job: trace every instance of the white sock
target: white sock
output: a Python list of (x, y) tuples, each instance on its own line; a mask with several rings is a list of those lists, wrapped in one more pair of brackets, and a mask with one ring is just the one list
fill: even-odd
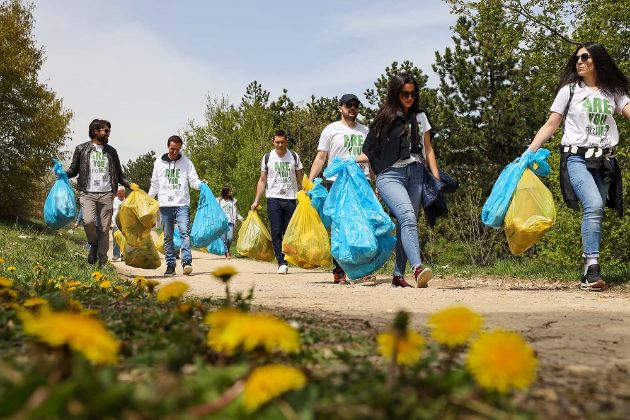
[(583, 274), (586, 274), (586, 272), (589, 266), (594, 264), (598, 264), (598, 258), (596, 257), (585, 257), (584, 260), (584, 265)]

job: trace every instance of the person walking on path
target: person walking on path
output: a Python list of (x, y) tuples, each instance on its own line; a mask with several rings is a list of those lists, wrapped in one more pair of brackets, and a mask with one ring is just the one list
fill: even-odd
[[(362, 147), (368, 132), (368, 127), (356, 121), (361, 103), (355, 94), (345, 94), (340, 97), (338, 109), (341, 116), (339, 120), (327, 125), (321, 133), (316, 155), (308, 178), (313, 181), (322, 171), (325, 165), (335, 157), (346, 158), (359, 156), (362, 152)], [(333, 272), (333, 283), (338, 284), (347, 284), (346, 274), (340, 264), (333, 258), (334, 267)], [(329, 191), (336, 178), (335, 176), (325, 180), (324, 184)], [(367, 163), (360, 164), (367, 178), (370, 178), (370, 169)], [(367, 275), (360, 281), (376, 280), (374, 275)]]
[(108, 144), (111, 131), (111, 122), (95, 118), (90, 124), (88, 129), (90, 140), (78, 145), (75, 149), (72, 161), (66, 173), (69, 179), (78, 176), (78, 188), (81, 193), (80, 202), (83, 218), (84, 229), (87, 240), (90, 245), (87, 260), (92, 265), (98, 261), (99, 265), (104, 265), (108, 261), (109, 233), (113, 211), (113, 200), (119, 184), (130, 188), (130, 183), (124, 175), (116, 149)]
[[(357, 162), (369, 161), (372, 170), (376, 175), (376, 186), (381, 197), (396, 219), (396, 261), (393, 272), (392, 287), (405, 287), (426, 287), (433, 275), (431, 269), (423, 266), (421, 261), (417, 222), (421, 201), (424, 178), (427, 173), (426, 165), (436, 179), (440, 178), (435, 154), (430, 141), (430, 126), (425, 114), (420, 111), (418, 103), (419, 90), (417, 83), (412, 76), (402, 73), (393, 76), (389, 84), (385, 102), (376, 115), (363, 146), (363, 154), (357, 158)], [(410, 263), (415, 280), (411, 284), (405, 280), (404, 273), (407, 259)]]
[(231, 187), (225, 186), (222, 189), (220, 197), (217, 197), (217, 201), (223, 210), (228, 220), (228, 231), (221, 236), (226, 251), (225, 255), (226, 259), (230, 259), (232, 256), (230, 252), (230, 247), (232, 243), (234, 234), (234, 228), (237, 220), (242, 221), (245, 219), (238, 213), (237, 206), (237, 200), (233, 197)]
[(125, 186), (119, 186), (116, 193), (116, 196), (113, 201), (113, 206), (112, 225), (111, 223), (112, 231), (113, 255), (112, 260), (116, 261), (122, 257), (119, 246), (114, 237), (115, 232), (119, 230), (116, 221), (116, 216), (117, 216), (120, 204), (124, 201), (125, 197)]
[(629, 83), (625, 75), (621, 72), (604, 47), (598, 43), (588, 42), (577, 47), (570, 57), (561, 76), (548, 120), (538, 131), (528, 148), (533, 153), (555, 133), (564, 119), (564, 131), (561, 142), (560, 182), (564, 200), (568, 207), (578, 211), (582, 206), (582, 222), (581, 229), (583, 268), (581, 290), (602, 291), (607, 287), (601, 275), (599, 259), (604, 209), (606, 205), (615, 209), (623, 216), (621, 171), (615, 157), (616, 148), (619, 142), (619, 132), (612, 114), (619, 113), (630, 120), (630, 100), (628, 96)]
[(288, 264), (282, 251), (282, 241), (290, 220), (295, 210), (297, 193), (302, 188), (303, 166), (298, 154), (288, 148), (288, 139), (284, 130), (276, 130), (273, 136), (273, 143), (274, 149), (264, 156), (261, 162), (261, 174), (258, 180), (255, 199), (251, 206), (252, 211), (257, 209), (263, 193), (265, 193), (267, 200), (267, 212), (271, 227), (272, 242), (278, 265), (277, 274), (288, 274)]
[(176, 223), (179, 230), (181, 239), (181, 248), (180, 253), (183, 273), (187, 275), (193, 272), (190, 236), (190, 219), (189, 214), (190, 198), (189, 187), (199, 190), (202, 181), (198, 177), (194, 164), (185, 156), (181, 152), (183, 141), (180, 136), (174, 135), (167, 139), (168, 152), (155, 160), (150, 187), (148, 194), (153, 198), (157, 195), (160, 208), (160, 220), (162, 224), (164, 235), (164, 250), (167, 267), (165, 275), (175, 275), (176, 259), (173, 240), (174, 230)]

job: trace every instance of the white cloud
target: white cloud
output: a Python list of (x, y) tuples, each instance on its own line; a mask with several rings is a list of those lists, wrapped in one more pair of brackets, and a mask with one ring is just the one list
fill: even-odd
[(237, 72), (221, 71), (177, 49), (162, 37), (137, 22), (132, 22), (117, 14), (114, 8), (95, 7), (85, 3), (74, 3), (69, 7), (60, 7), (47, 2), (36, 6), (36, 36), (39, 43), (45, 46), (47, 60), (40, 75), (57, 94), (64, 98), (65, 106), (74, 111), (74, 118), (71, 123), (72, 141), (67, 145), (70, 151), (77, 144), (87, 140), (87, 127), (93, 118), (106, 118), (113, 124), (110, 144), (118, 150), (123, 163), (151, 150), (162, 152), (168, 137), (184, 127), (190, 118), (202, 119), (210, 86), (221, 90), (213, 94), (240, 95), (242, 88)]

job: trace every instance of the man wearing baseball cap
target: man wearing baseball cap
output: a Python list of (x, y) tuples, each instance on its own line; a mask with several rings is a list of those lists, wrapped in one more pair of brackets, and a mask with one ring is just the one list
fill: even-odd
[[(368, 132), (368, 127), (356, 122), (358, 111), (361, 103), (355, 94), (345, 94), (340, 97), (338, 109), (341, 116), (340, 120), (332, 123), (325, 127), (320, 136), (317, 154), (313, 162), (309, 176), (311, 181), (320, 174), (325, 164), (337, 156), (343, 159), (361, 154), (364, 140)], [(335, 284), (346, 284), (346, 274), (337, 261), (333, 259), (334, 264), (333, 275)], [(329, 189), (336, 177), (330, 177), (323, 183)], [(369, 164), (362, 164), (366, 177), (370, 176)], [(360, 280), (374, 280), (375, 276), (369, 275)]]

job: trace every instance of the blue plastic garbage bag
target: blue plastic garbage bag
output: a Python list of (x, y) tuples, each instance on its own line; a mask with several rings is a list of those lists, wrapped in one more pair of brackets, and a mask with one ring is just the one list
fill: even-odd
[(327, 177), (338, 176), (332, 186), (324, 205), (323, 213), (332, 220), (331, 233), (331, 252), (333, 256), (340, 264), (350, 279), (357, 279), (372, 273), (382, 266), (389, 258), (394, 248), (396, 239), (394, 235), (395, 226), (380, 204), (366, 179), (361, 167), (353, 160), (342, 160), (336, 156), (323, 173)]
[(518, 183), (526, 168), (529, 167), (535, 173), (540, 176), (547, 176), (550, 171), (550, 167), (546, 160), (550, 153), (548, 149), (540, 148), (534, 153), (527, 150), (518, 158), (506, 166), (499, 176), (493, 187), (491, 193), (483, 207), (481, 216), (482, 222), (488, 226), (498, 229), (502, 228), (504, 219), (506, 214), (514, 192)]
[(219, 238), (215, 239), (207, 248), (207, 252), (217, 255), (224, 256), (226, 253), (225, 245), (220, 236)]
[(55, 159), (53, 169), (58, 178), (53, 185), (45, 201), (44, 208), (44, 219), (46, 224), (51, 228), (58, 229), (73, 221), (76, 216), (76, 204), (74, 192), (64, 171), (60, 162)]
[(206, 247), (228, 230), (228, 221), (223, 211), (208, 185), (203, 182), (200, 187), (200, 194), (197, 208), (197, 212), (191, 230), (191, 241), (192, 247)]
[(332, 221), (329, 216), (325, 215), (323, 211), (325, 202), (328, 195), (328, 191), (326, 189), (322, 184), (322, 178), (315, 178), (313, 181), (314, 185), (307, 193), (307, 194), (311, 201), (311, 205), (316, 209), (319, 215), (322, 222), (327, 229), (331, 227)]
[(173, 232), (173, 239), (174, 251), (178, 253), (181, 247), (181, 236), (178, 228), (175, 228)]

